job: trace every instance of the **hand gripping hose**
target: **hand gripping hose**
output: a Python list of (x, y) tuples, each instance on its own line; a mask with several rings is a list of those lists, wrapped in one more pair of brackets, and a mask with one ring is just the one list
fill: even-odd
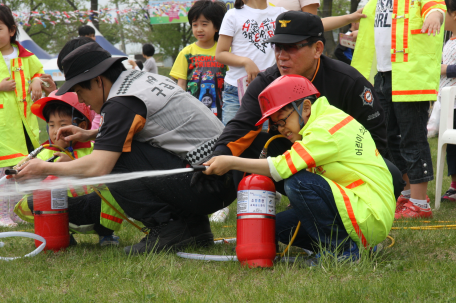
[[(45, 247), (46, 245), (46, 241), (43, 237), (36, 234), (25, 232), (4, 232), (0, 233), (0, 238), (15, 237), (24, 237), (34, 239), (39, 241), (43, 243), (42, 244), (32, 252), (28, 254), (27, 253), (24, 257), (32, 257), (36, 255), (42, 251)], [(22, 257), (0, 257), (0, 260), (9, 261), (17, 259), (24, 258)], [(5, 244), (2, 242), (0, 242), (0, 247), (3, 247)]]

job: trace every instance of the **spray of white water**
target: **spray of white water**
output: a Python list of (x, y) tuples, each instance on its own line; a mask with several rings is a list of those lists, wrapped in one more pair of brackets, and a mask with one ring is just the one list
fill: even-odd
[(4, 186), (3, 190), (0, 190), (0, 197), (5, 196), (12, 196), (14, 195), (30, 193), (35, 190), (49, 190), (61, 188), (67, 188), (71, 185), (73, 187), (87, 185), (94, 185), (115, 183), (125, 181), (148, 177), (160, 177), (170, 175), (191, 172), (195, 170), (192, 168), (184, 168), (180, 169), (146, 171), (117, 174), (112, 174), (96, 177), (86, 178), (64, 177), (44, 182), (40, 180), (31, 180), (18, 184), (15, 186)]

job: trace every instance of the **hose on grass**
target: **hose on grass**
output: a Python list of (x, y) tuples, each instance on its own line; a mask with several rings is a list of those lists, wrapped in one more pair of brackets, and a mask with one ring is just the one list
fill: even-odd
[[(34, 239), (39, 241), (43, 243), (42, 244), (32, 252), (23, 256), (24, 257), (0, 257), (0, 260), (6, 261), (10, 261), (18, 259), (25, 257), (32, 257), (38, 254), (44, 249), (46, 245), (46, 240), (41, 236), (33, 233), (14, 231), (12, 232), (4, 232), (0, 233), (0, 238), (15, 237), (24, 237)], [(2, 242), (0, 242), (0, 248), (6, 245)]]

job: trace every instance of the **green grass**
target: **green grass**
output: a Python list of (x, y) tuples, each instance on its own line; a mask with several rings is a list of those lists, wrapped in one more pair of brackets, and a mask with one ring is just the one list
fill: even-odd
[[(93, 235), (76, 235), (78, 245), (60, 253), (42, 253), (35, 257), (6, 262), (0, 260), (0, 302), (7, 302), (363, 302), (367, 301), (440, 302), (456, 302), (456, 291), (454, 284), (456, 277), (456, 230), (426, 230), (422, 231), (400, 230), (390, 232), (396, 243), (392, 248), (386, 249), (372, 259), (364, 257), (359, 264), (340, 264), (326, 260), (322, 267), (307, 268), (294, 264), (277, 263), (272, 269), (249, 269), (241, 267), (238, 262), (207, 262), (182, 259), (171, 253), (154, 254), (128, 258), (123, 252), (123, 247), (138, 242), (143, 235), (126, 223), (121, 231), (117, 233), (121, 238), (119, 248), (98, 248), (98, 238)], [(19, 238), (2, 239), (6, 244), (0, 251), (0, 256), (16, 256), (25, 254), (34, 249), (32, 240)], [(230, 213), (227, 223), (211, 224), (216, 237), (236, 236), (235, 221), (236, 204), (230, 205)], [(434, 220), (452, 220), (455, 216), (456, 204), (443, 203), (440, 210), (434, 212)], [(233, 254), (234, 245), (220, 245), (204, 249), (193, 248), (186, 251), (213, 254)], [(428, 193), (433, 205), (435, 183), (430, 181)], [(434, 163), (437, 139), (430, 139)], [(402, 225), (412, 226), (426, 224), (413, 220)], [(22, 225), (14, 230), (32, 229), (31, 225)], [(449, 178), (445, 177), (444, 190), (449, 186)], [(283, 201), (279, 209), (283, 210), (286, 205)], [(387, 240), (383, 243), (386, 247), (391, 242)], [(0, 232), (10, 230), (0, 227)], [(299, 250), (295, 249), (290, 254), (294, 254)]]

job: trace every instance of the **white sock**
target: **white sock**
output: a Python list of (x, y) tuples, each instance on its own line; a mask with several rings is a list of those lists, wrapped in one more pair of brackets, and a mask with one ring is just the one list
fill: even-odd
[(409, 190), (404, 190), (400, 193), (406, 198), (410, 198), (411, 192), (410, 188)]
[(416, 206), (420, 207), (421, 208), (429, 208), (430, 206), (428, 202), (427, 204), (427, 200), (421, 200), (410, 198), (410, 202), (411, 202)]

